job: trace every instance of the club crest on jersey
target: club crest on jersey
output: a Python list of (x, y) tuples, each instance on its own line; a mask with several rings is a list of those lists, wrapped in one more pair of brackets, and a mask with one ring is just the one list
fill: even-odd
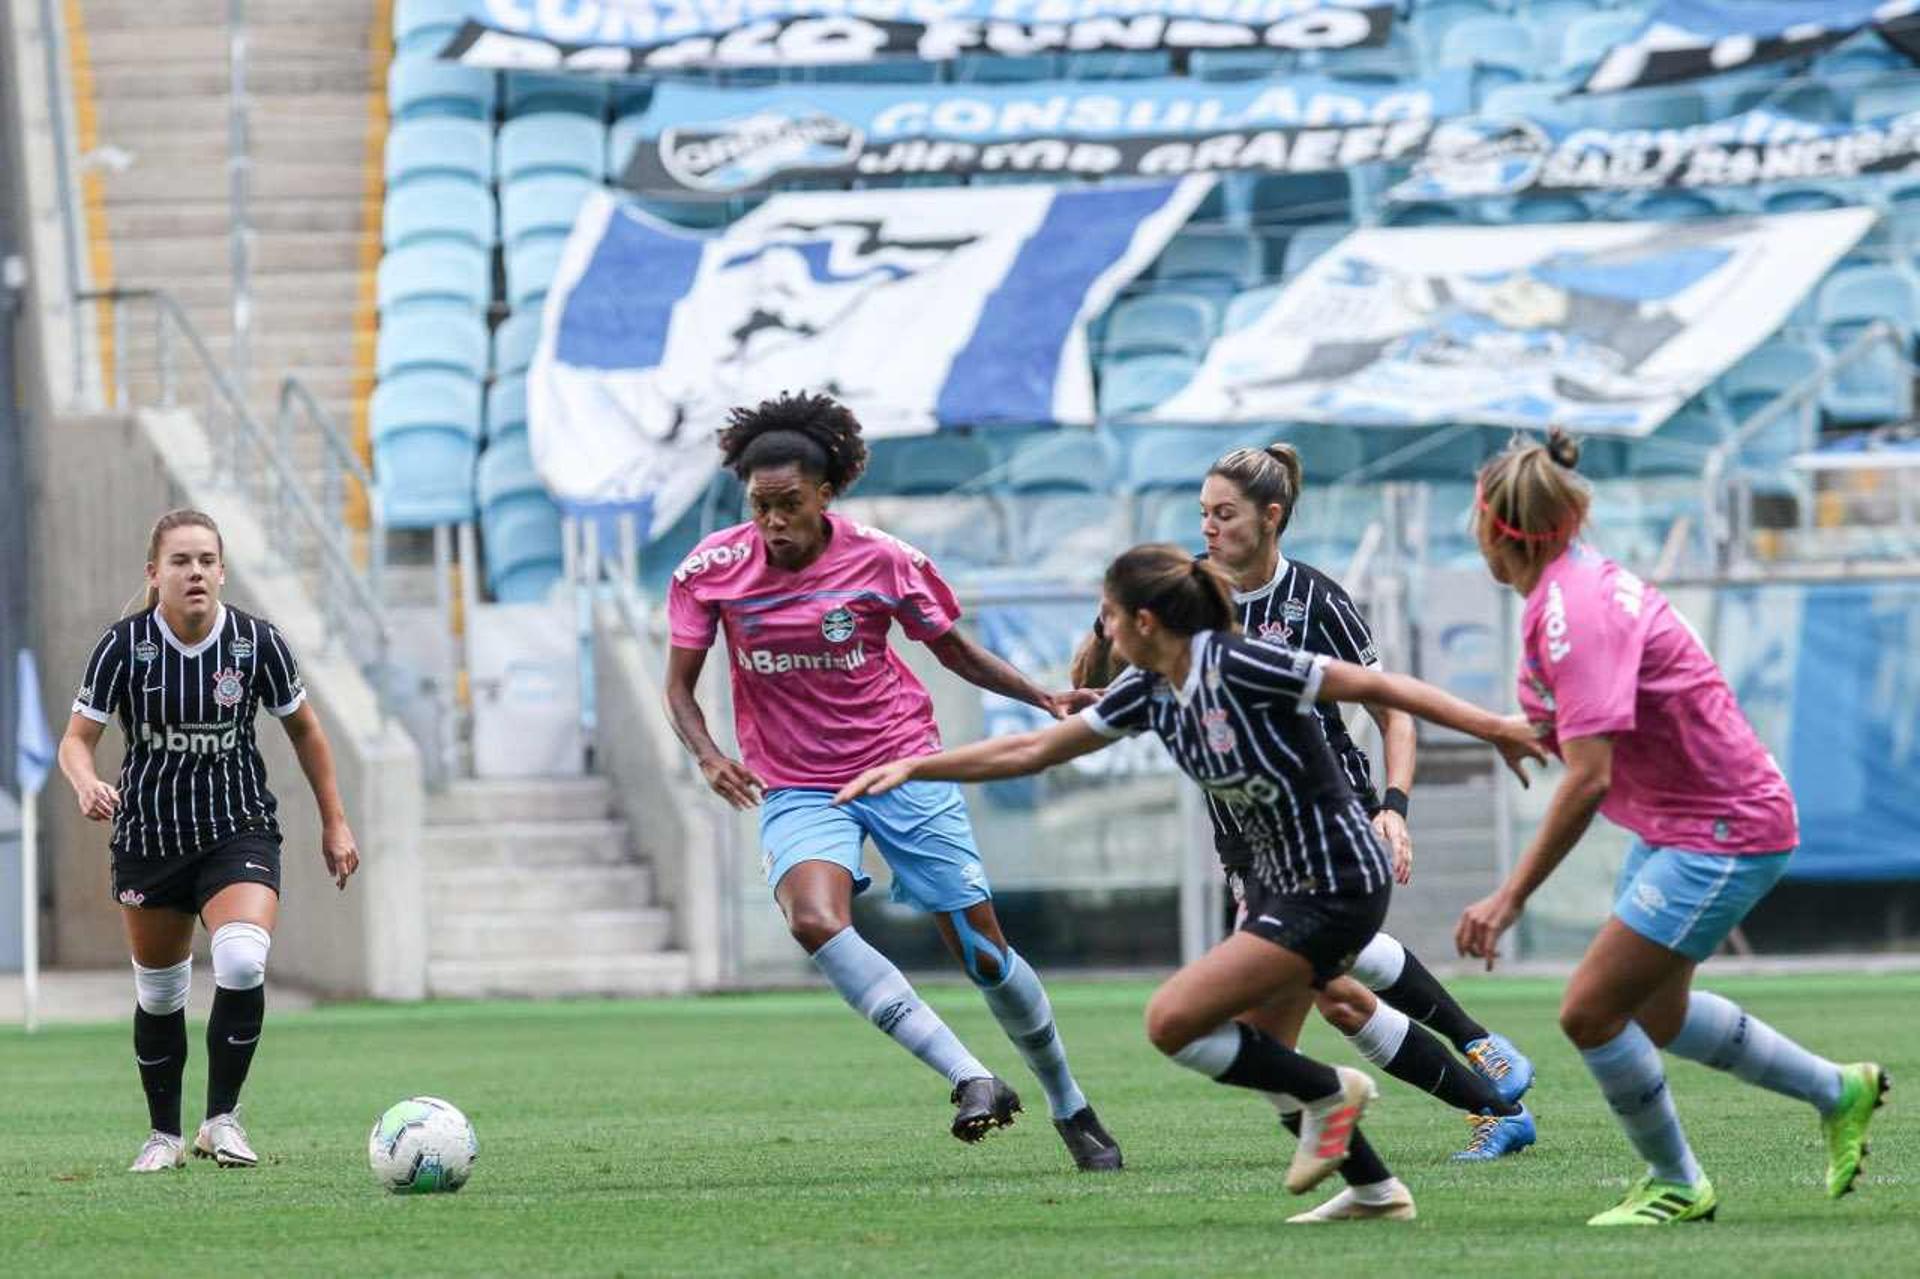
[(1291, 628), (1285, 623), (1269, 621), (1261, 624), (1258, 630), (1258, 638), (1263, 641), (1270, 642), (1291, 643), (1292, 637)]
[(233, 640), (229, 646), (230, 652), (235, 659), (246, 659), (252, 657), (254, 652), (254, 641), (244, 636)]
[(1291, 599), (1283, 601), (1281, 610), (1282, 616), (1286, 623), (1290, 625), (1298, 625), (1304, 622), (1306, 612), (1305, 605), (1302, 601)]
[(150, 640), (141, 640), (134, 645), (133, 654), (136, 661), (142, 663), (149, 663), (157, 659), (159, 652), (158, 644)]
[(1205, 741), (1209, 749), (1219, 754), (1234, 751), (1237, 741), (1235, 731), (1227, 719), (1228, 713), (1225, 708), (1214, 708), (1203, 713), (1201, 717)]
[(245, 683), (242, 673), (234, 667), (216, 671), (214, 678), (213, 695), (217, 705), (224, 708), (231, 708), (238, 705), (244, 697)]
[(830, 643), (843, 644), (855, 635), (856, 625), (852, 612), (847, 607), (836, 607), (823, 615), (821, 622), (821, 631), (824, 638)]

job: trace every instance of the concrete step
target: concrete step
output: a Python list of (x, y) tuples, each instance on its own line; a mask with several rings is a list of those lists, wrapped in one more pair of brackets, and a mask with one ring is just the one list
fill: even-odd
[[(255, 175), (287, 162), (362, 166), (366, 153), (366, 122), (356, 119), (330, 119), (306, 126), (292, 120), (270, 126), (250, 125), (250, 152), (255, 159)], [(101, 141), (131, 154), (134, 165), (204, 165), (214, 160), (224, 167), (231, 153), (227, 130), (118, 129), (101, 133)]]
[[(282, 273), (333, 270), (358, 271), (360, 260), (360, 234), (355, 231), (254, 233), (249, 246), (249, 268), (257, 288), (266, 289), (265, 278)], [(112, 247), (117, 272), (136, 278), (157, 278), (163, 273), (197, 275), (230, 269), (232, 243), (225, 234), (216, 236), (116, 239)]]
[[(429, 795), (426, 821), (431, 825), (515, 821), (570, 821), (607, 818), (612, 812), (612, 784), (602, 775), (573, 778), (509, 780), (455, 780), (444, 791)], [(431, 567), (425, 569), (423, 580), (431, 600)], [(394, 569), (396, 576), (404, 570)]]
[(602, 996), (634, 997), (682, 994), (691, 988), (691, 962), (684, 952), (672, 951), (646, 955), (626, 954), (527, 958), (504, 956), (462, 960), (434, 959), (428, 965), (428, 989), (434, 997), (458, 998)]
[(428, 903), (434, 919), (472, 914), (532, 914), (547, 918), (589, 906), (596, 910), (644, 910), (654, 906), (651, 869), (644, 865), (609, 867), (550, 868), (533, 874), (519, 869), (469, 869), (434, 872), (428, 879)]
[[(255, 289), (255, 306), (263, 305), (277, 298), (298, 299), (308, 306), (338, 306), (352, 308), (358, 304), (361, 272), (329, 270), (308, 272), (280, 272), (270, 277), (271, 286)], [(122, 287), (160, 287), (166, 289), (182, 307), (189, 309), (230, 305), (231, 299), (230, 282), (225, 272), (180, 278), (141, 279), (126, 273), (115, 271)]]
[[(89, 34), (130, 27), (159, 28), (224, 26), (230, 16), (230, 0), (166, 0), (158, 5), (152, 0), (84, 0), (83, 17)], [(352, 16), (368, 23), (373, 18), (374, 6), (367, 0), (331, 0), (325, 4), (316, 4), (309, 0), (247, 0), (246, 15), (250, 27), (264, 31), (288, 26), (339, 25)]]
[[(248, 342), (249, 359), (257, 370), (270, 376), (269, 390), (277, 391), (281, 377), (297, 368), (344, 370), (352, 368), (351, 342), (339, 335), (328, 333), (308, 335), (294, 330), (266, 331), (256, 326)], [(131, 376), (159, 369), (158, 344), (146, 343), (134, 347), (125, 356), (127, 372)], [(202, 336), (212, 358), (223, 365), (231, 359), (232, 343), (230, 336)], [(180, 372), (183, 353), (177, 346), (171, 355), (176, 373)]]
[[(227, 189), (225, 150), (194, 164), (136, 163), (123, 172), (106, 174), (103, 185), (107, 206), (131, 203), (197, 202)], [(364, 169), (359, 161), (326, 163), (290, 160), (255, 166), (250, 194), (261, 200), (312, 198), (337, 200), (360, 199), (365, 185)]]
[(609, 866), (637, 864), (628, 847), (628, 829), (624, 822), (613, 820), (582, 820), (559, 822), (488, 821), (483, 823), (431, 824), (423, 831), (423, 846), (430, 871), (468, 868), (511, 868), (532, 871), (553, 867)]
[[(330, 5), (314, 5), (320, 16), (335, 20), (302, 22), (294, 26), (260, 22), (248, 13), (247, 48), (250, 91), (272, 83), (269, 79), (256, 80), (257, 70), (304, 59), (370, 58), (370, 14), (355, 18), (352, 8), (337, 9)], [(232, 28), (223, 20), (216, 24), (172, 24), (163, 29), (140, 26), (88, 28), (88, 54), (96, 72), (122, 64), (152, 64), (156, 60), (227, 65)], [(182, 7), (178, 0), (168, 0), (164, 7), (170, 10)]]
[[(251, 60), (248, 82), (273, 86), (277, 91), (292, 94), (371, 92), (379, 78), (371, 57), (361, 50), (332, 50), (307, 54), (281, 53)], [(232, 74), (225, 58), (161, 63), (151, 61), (116, 63), (93, 68), (98, 99), (192, 97), (227, 93)]]
[[(97, 101), (97, 121), (102, 136), (114, 136), (121, 132), (151, 134), (171, 131), (224, 133), (229, 121), (229, 101), (225, 85), (215, 92), (181, 95), (162, 100), (113, 98)], [(249, 95), (248, 120), (251, 129), (296, 127), (303, 122), (331, 128), (351, 123), (367, 126), (369, 101), (367, 92), (287, 93), (272, 85), (256, 86)]]
[[(210, 199), (208, 190), (200, 193), (201, 198), (171, 201), (156, 205), (123, 202), (108, 205), (108, 226), (112, 237), (145, 238), (224, 236), (231, 224), (231, 207), (221, 186), (219, 196)], [(304, 232), (360, 232), (363, 209), (360, 194), (341, 192), (325, 198), (301, 199), (249, 199), (248, 216), (257, 233)]]
[(671, 943), (672, 913), (658, 908), (623, 909), (577, 908), (545, 913), (491, 910), (435, 912), (431, 917), (429, 947), (431, 959), (475, 959), (504, 955), (544, 956), (654, 953)]

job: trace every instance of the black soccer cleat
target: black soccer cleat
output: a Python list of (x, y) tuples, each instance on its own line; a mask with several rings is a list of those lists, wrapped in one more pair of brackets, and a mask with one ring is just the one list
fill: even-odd
[(1120, 1171), (1124, 1166), (1120, 1148), (1098, 1119), (1092, 1108), (1088, 1105), (1065, 1119), (1054, 1119), (1053, 1125), (1070, 1152), (1078, 1169), (1084, 1172)]
[(951, 1128), (952, 1135), (963, 1142), (974, 1143), (982, 1140), (990, 1129), (1010, 1127), (1014, 1122), (1014, 1116), (1022, 1111), (1020, 1099), (1011, 1087), (997, 1077), (986, 1076), (963, 1080), (953, 1088), (950, 1099), (957, 1109)]

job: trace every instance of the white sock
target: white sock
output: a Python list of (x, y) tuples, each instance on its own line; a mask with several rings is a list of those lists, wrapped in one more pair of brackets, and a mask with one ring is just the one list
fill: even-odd
[(1356, 1032), (1345, 1037), (1364, 1058), (1383, 1069), (1391, 1063), (1402, 1047), (1409, 1031), (1410, 1020), (1406, 1015), (1382, 1001), (1378, 1003), (1372, 1017)]
[(1839, 1103), (1844, 1086), (1840, 1066), (1809, 1051), (1723, 997), (1704, 991), (1693, 991), (1681, 1030), (1667, 1047), (1674, 1054), (1729, 1073), (1743, 1081), (1814, 1105), (1823, 1115), (1831, 1112)]
[(1703, 1176), (1679, 1122), (1657, 1048), (1639, 1025), (1631, 1021), (1617, 1037), (1599, 1047), (1581, 1050), (1581, 1056), (1636, 1151), (1645, 1159), (1656, 1179), (1692, 1185)]
[(1404, 968), (1406, 953), (1401, 943), (1386, 933), (1378, 932), (1360, 952), (1348, 974), (1370, 990), (1379, 991), (1398, 981)]
[(1386, 1180), (1362, 1186), (1349, 1186), (1348, 1190), (1355, 1202), (1371, 1206), (1379, 1206), (1391, 1202), (1397, 1192), (1403, 1189), (1398, 1177), (1389, 1176)]
[(849, 927), (840, 932), (814, 952), (811, 958), (848, 1004), (882, 1031), (952, 1083), (987, 1076), (991, 1073), (970, 1053), (936, 1013), (922, 1001), (899, 969)]

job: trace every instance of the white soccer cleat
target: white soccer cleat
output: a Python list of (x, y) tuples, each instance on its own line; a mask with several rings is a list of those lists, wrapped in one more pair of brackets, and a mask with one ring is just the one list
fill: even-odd
[(1368, 1104), (1377, 1097), (1377, 1088), (1369, 1076), (1358, 1070), (1343, 1066), (1335, 1068), (1340, 1082), (1340, 1091), (1327, 1099), (1304, 1106), (1298, 1143), (1286, 1174), (1285, 1187), (1293, 1194), (1305, 1193), (1337, 1170), (1348, 1157), (1352, 1136)]
[(138, 1173), (160, 1172), (184, 1167), (186, 1160), (182, 1137), (154, 1130), (149, 1136), (135, 1160), (129, 1167), (129, 1172)]
[(237, 1111), (208, 1118), (199, 1128), (194, 1144), (195, 1157), (213, 1159), (217, 1166), (224, 1168), (236, 1167), (249, 1168), (257, 1166), (258, 1158), (249, 1143), (246, 1133), (237, 1120)]
[(1289, 1225), (1361, 1220), (1382, 1220), (1403, 1221), (1416, 1219), (1417, 1211), (1413, 1198), (1405, 1185), (1395, 1181), (1384, 1199), (1377, 1203), (1360, 1201), (1351, 1187), (1344, 1188), (1332, 1198), (1317, 1207), (1288, 1218)]

